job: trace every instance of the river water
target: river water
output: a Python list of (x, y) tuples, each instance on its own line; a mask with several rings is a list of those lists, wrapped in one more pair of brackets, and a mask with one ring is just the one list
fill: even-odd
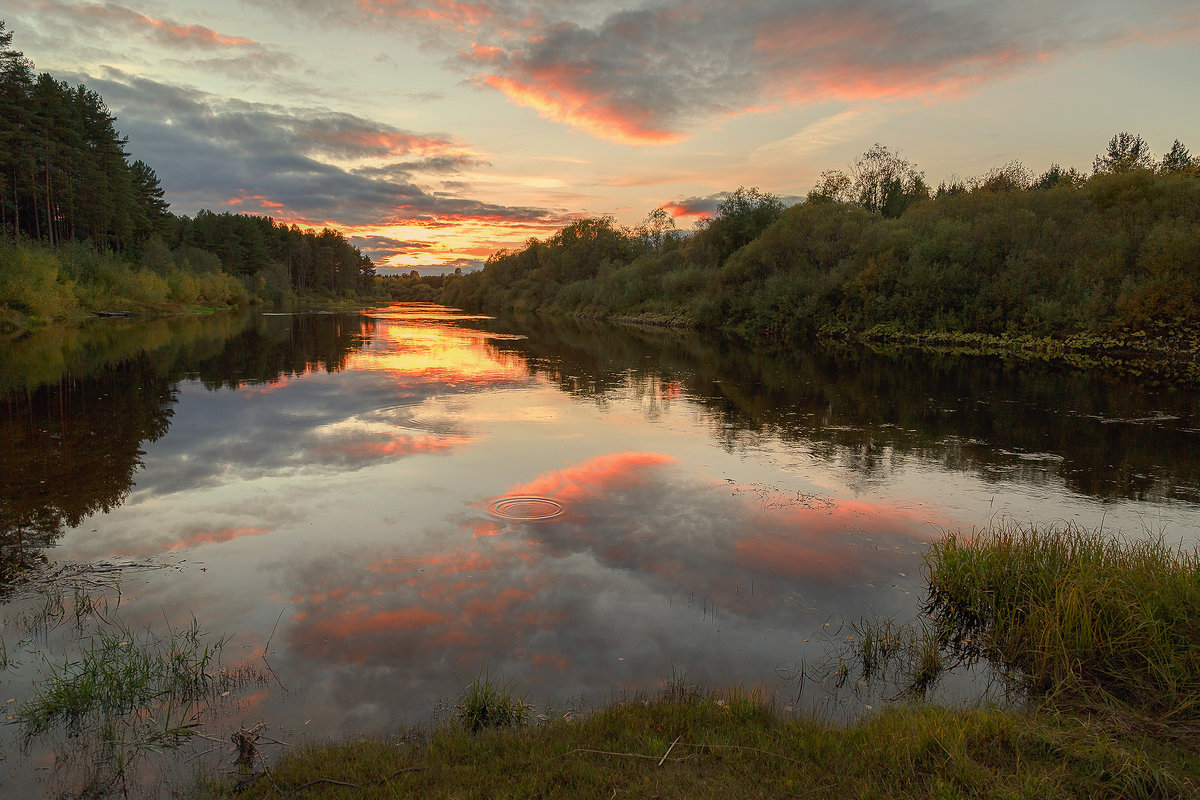
[[(1200, 538), (1200, 397), (1195, 391), (1058, 366), (824, 346), (749, 344), (688, 332), (547, 320), (478, 318), (430, 305), (400, 305), (358, 314), (261, 314), (137, 322), (112, 320), (74, 332), (44, 331), (0, 353), (0, 545), (0, 701), (10, 722), (0, 736), (0, 784), (28, 795), (55, 796), (108, 780), (80, 766), (81, 737), (53, 729), (26, 744), (18, 712), (45, 683), (49, 664), (69, 660), (98, 628), (159, 631), (191, 624), (229, 638), (221, 657), (228, 680), (198, 721), (202, 733), (169, 768), (160, 789), (198, 763), (219, 771), (231, 759), (230, 731), (260, 724), (278, 742), (392, 732), (427, 719), (484, 670), (511, 682), (547, 714), (657, 688), (681, 676), (705, 686), (760, 686), (787, 708), (802, 705), (799, 669), (827, 658), (851, 619), (914, 619), (923, 599), (922, 552), (942, 532), (990, 525), (1069, 523), (1195, 546)], [(969, 690), (950, 686), (946, 700), (970, 703)], [(160, 769), (152, 753), (138, 770)]]

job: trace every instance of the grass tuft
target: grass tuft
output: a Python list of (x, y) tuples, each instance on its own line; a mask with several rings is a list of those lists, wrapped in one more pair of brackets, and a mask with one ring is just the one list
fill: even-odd
[(138, 743), (169, 746), (189, 736), (195, 726), (195, 712), (212, 687), (213, 673), (224, 639), (210, 645), (198, 623), (194, 619), (189, 626), (171, 630), (167, 636), (132, 631), (123, 627), (98, 627), (75, 657), (60, 663), (46, 661), (46, 671), (34, 682), (35, 694), (18, 708), (14, 721), (29, 739), (61, 726), (70, 733), (97, 732), (110, 737), (116, 728), (134, 725), (139, 728)]
[(969, 657), (986, 659), (999, 667), (1004, 677), (1030, 696), (1060, 703), (1119, 709), (1147, 721), (1200, 728), (1200, 555), (1168, 546), (1159, 538), (1129, 542), (1115, 535), (1068, 525), (1042, 530), (1010, 524), (968, 536), (949, 534), (931, 546), (926, 558), (929, 580), (929, 598), (926, 609), (938, 626), (943, 644)]
[(530, 716), (530, 706), (517, 692), (514, 682), (492, 674), (487, 666), (464, 687), (457, 707), (459, 723), (473, 734), (487, 728), (504, 728), (522, 726)]

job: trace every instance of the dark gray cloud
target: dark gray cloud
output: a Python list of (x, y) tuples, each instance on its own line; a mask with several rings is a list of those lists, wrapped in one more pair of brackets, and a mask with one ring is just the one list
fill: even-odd
[(365, 251), (370, 248), (379, 249), (387, 249), (410, 248), (426, 249), (434, 246), (434, 242), (413, 240), (404, 240), (383, 236), (359, 236), (352, 239), (355, 244)]
[[(350, 236), (347, 240), (378, 265), (387, 257), (397, 252), (432, 251), (437, 246), (434, 241), (404, 240), (383, 236)], [(381, 270), (377, 265), (377, 269), (384, 275), (387, 270)]]
[[(703, 197), (695, 196), (671, 201), (661, 206), (675, 217), (711, 217), (716, 213), (721, 205), (732, 193), (727, 191), (723, 191), (715, 194)], [(785, 206), (791, 206), (803, 201), (802, 197), (790, 195), (779, 196)]]
[(392, 179), (420, 174), (458, 174), (467, 169), (490, 166), (488, 162), (469, 155), (448, 155), (360, 168), (353, 173), (367, 177)]
[(721, 202), (728, 195), (727, 191), (706, 197), (689, 197), (667, 203), (662, 207), (671, 213), (673, 217), (709, 217), (715, 214)]
[[(422, 171), (440, 176), (480, 162), (449, 136), (405, 131), (350, 114), (305, 108), (293, 108), (234, 100), (109, 70), (104, 78), (74, 76), (103, 96), (118, 118), (118, 127), (130, 138), (130, 153), (155, 167), (175, 212), (190, 214), (202, 208), (226, 208), (318, 220), (334, 219), (348, 225), (407, 220), (431, 221), (481, 218), (542, 225), (560, 215), (543, 209), (501, 206), (429, 191), (416, 181)], [(404, 159), (377, 170), (343, 168), (336, 161), (390, 156)]]

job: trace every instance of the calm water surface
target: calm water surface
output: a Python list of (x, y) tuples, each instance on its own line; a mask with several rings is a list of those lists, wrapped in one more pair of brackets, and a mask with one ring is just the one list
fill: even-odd
[[(37, 626), (47, 595), (21, 590), (21, 576), (77, 564), (119, 566), (119, 596), (108, 571), (96, 589), (107, 619), (151, 630), (196, 620), (217, 634), (232, 634), (222, 662), (249, 677), (205, 718), (205, 731), (223, 743), (231, 730), (265, 721), (278, 740), (389, 732), (422, 720), (484, 668), (520, 683), (531, 700), (565, 706), (658, 687), (675, 673), (707, 685), (753, 684), (794, 703), (796, 666), (825, 657), (841, 619), (915, 616), (922, 599), (921, 552), (940, 532), (1003, 521), (1067, 522), (1200, 544), (1200, 399), (1195, 392), (1048, 366), (831, 349), (759, 349), (689, 333), (544, 321), (477, 319), (434, 306), (399, 306), (360, 315), (274, 315), (113, 324), (27, 341), (0, 356), (0, 554), (0, 615), (8, 665), (0, 674), (6, 717), (28, 697), (46, 657), (62, 660), (95, 621), (67, 613)], [(72, 745), (50, 735), (24, 751), (12, 725), (1, 736), (0, 784), (53, 797), (80, 778), (53, 765)], [(210, 762), (220, 764), (228, 748), (205, 743)], [(505, 518), (554, 511), (544, 522)]]

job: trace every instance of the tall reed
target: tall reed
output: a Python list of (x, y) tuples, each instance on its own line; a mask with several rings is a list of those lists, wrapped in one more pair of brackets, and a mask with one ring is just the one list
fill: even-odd
[(938, 622), (942, 643), (972, 657), (985, 658), (999, 666), (1007, 678), (1033, 696), (1068, 701), (1115, 703), (1160, 722), (1200, 724), (1200, 554), (1167, 545), (1160, 536), (1137, 541), (1069, 524), (1041, 529), (1009, 523), (970, 535), (950, 534), (932, 545), (926, 556), (930, 594), (926, 610)]

